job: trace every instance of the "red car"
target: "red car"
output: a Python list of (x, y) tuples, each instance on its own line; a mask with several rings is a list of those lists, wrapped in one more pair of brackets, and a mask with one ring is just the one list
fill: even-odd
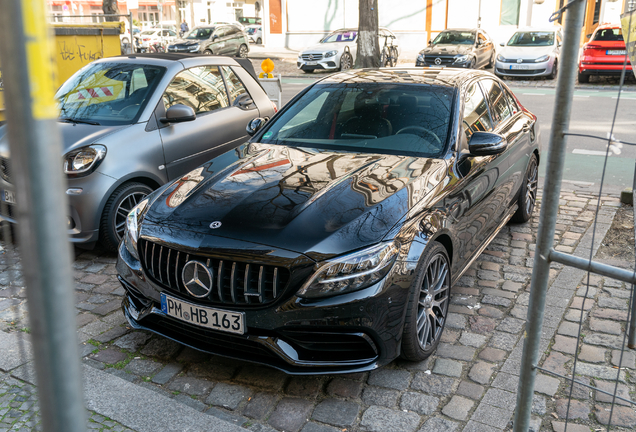
[[(583, 45), (580, 57), (578, 79), (579, 83), (588, 83), (591, 75), (595, 75), (620, 76), (626, 56), (626, 49), (621, 28), (619, 24), (604, 24), (597, 27), (589, 42)], [(628, 58), (627, 63), (627, 71), (632, 71), (632, 67)]]

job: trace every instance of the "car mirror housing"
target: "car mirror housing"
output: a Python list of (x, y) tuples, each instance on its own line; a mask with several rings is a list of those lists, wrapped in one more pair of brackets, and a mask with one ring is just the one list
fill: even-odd
[(471, 155), (476, 156), (483, 156), (501, 154), (507, 147), (508, 143), (505, 137), (499, 134), (490, 132), (474, 132), (469, 141), (469, 150)]
[(260, 118), (255, 118), (251, 120), (248, 124), (246, 128), (246, 132), (251, 136), (255, 135), (265, 124), (268, 120), (258, 117)]
[(160, 119), (160, 123), (176, 123), (192, 121), (196, 119), (196, 115), (194, 111), (191, 107), (181, 104), (175, 104), (169, 108), (166, 112), (166, 117)]
[(502, 42), (499, 44), (501, 47), (505, 47), (505, 44), (506, 43)]

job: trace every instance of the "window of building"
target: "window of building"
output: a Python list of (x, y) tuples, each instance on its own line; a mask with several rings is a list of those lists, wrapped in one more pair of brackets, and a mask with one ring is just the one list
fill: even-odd
[(521, 0), (502, 0), (501, 4), (500, 25), (519, 25), (520, 4)]

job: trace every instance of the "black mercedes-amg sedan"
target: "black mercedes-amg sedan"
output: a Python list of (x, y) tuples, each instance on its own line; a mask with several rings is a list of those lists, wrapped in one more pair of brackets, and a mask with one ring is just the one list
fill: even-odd
[(424, 359), (436, 349), (445, 326), (453, 285), (508, 221), (525, 222), (531, 217), (536, 199), (539, 156), (539, 131), (535, 116), (522, 106), (504, 83), (490, 73), (456, 69), (352, 70), (327, 77), (306, 88), (272, 119), (256, 118), (247, 127), (251, 141), (214, 159), (149, 195), (130, 212), (117, 263), (119, 279), (127, 291), (122, 310), (133, 328), (149, 330), (202, 351), (269, 365), (291, 374), (318, 374), (372, 370), (400, 357), (415, 361)]

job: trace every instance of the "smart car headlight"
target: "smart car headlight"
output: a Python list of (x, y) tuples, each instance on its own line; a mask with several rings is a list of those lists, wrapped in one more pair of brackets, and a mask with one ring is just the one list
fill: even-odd
[(298, 292), (297, 296), (305, 298), (316, 298), (332, 296), (363, 289), (379, 281), (385, 277), (396, 261), (399, 251), (399, 243), (392, 241), (382, 243), (353, 253), (316, 264), (314, 273)]
[(534, 60), (536, 63), (548, 61), (550, 57), (549, 55), (544, 55)]
[(86, 176), (95, 171), (95, 170), (106, 156), (106, 146), (95, 144), (71, 151), (64, 156), (63, 166), (64, 172), (68, 177), (73, 178)]
[(124, 241), (127, 251), (137, 260), (139, 260), (139, 256), (137, 250), (137, 243), (138, 241), (140, 224), (145, 214), (145, 211), (148, 205), (148, 199), (144, 199), (131, 210), (128, 215), (126, 221), (126, 229), (124, 235)]
[(454, 61), (457, 63), (462, 63), (468, 61), (470, 58), (470, 56), (466, 55), (458, 55), (460, 56), (456, 56)]
[(332, 50), (334, 51), (329, 51), (324, 54), (324, 57), (327, 58), (335, 56), (338, 52), (337, 50)]

